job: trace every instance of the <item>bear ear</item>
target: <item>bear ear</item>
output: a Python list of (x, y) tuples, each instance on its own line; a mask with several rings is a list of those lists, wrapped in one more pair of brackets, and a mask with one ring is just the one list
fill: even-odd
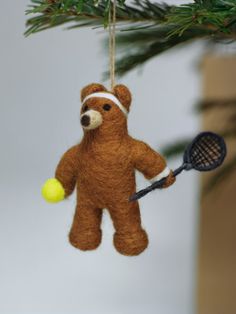
[(129, 111), (129, 108), (131, 104), (132, 98), (131, 92), (129, 90), (125, 85), (119, 84), (120, 85), (116, 85), (113, 90), (113, 94), (117, 97), (123, 106)]
[(98, 92), (107, 91), (105, 87), (102, 85), (97, 83), (93, 83), (91, 84), (90, 84), (83, 88), (81, 92), (81, 102), (82, 100), (82, 103), (85, 98), (86, 97), (91, 94)]

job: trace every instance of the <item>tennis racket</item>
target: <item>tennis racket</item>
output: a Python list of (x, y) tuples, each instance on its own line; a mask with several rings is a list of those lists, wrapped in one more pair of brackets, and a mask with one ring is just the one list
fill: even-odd
[[(226, 145), (224, 139), (219, 135), (212, 132), (202, 132), (196, 136), (193, 140), (187, 147), (184, 153), (182, 165), (173, 172), (173, 175), (176, 176), (180, 174), (184, 170), (188, 171), (194, 169), (198, 171), (209, 171), (213, 170), (218, 167), (222, 164), (225, 158), (227, 150), (226, 149)], [(131, 201), (135, 201), (141, 198), (150, 192), (156, 189), (161, 188), (165, 182), (166, 178), (164, 178), (155, 182), (151, 185), (146, 188), (139, 191), (131, 196), (129, 200)]]

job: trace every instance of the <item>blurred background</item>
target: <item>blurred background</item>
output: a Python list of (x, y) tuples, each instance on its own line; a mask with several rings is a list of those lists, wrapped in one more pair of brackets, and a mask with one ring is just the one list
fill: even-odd
[[(235, 298), (236, 280), (235, 232), (236, 220), (235, 177), (234, 168), (230, 168), (230, 176), (224, 177), (224, 184), (218, 184), (209, 191), (204, 191), (213, 176), (200, 177), (197, 173), (191, 172), (178, 177), (177, 183), (167, 190), (157, 191), (140, 201), (143, 224), (149, 235), (150, 246), (141, 256), (129, 258), (118, 254), (112, 244), (113, 227), (109, 215), (105, 211), (102, 225), (103, 241), (100, 248), (92, 252), (81, 252), (69, 245), (67, 238), (75, 207), (75, 196), (57, 205), (47, 204), (41, 197), (40, 190), (45, 179), (52, 177), (59, 158), (67, 149), (82, 138), (82, 130), (79, 123), (80, 91), (85, 85), (94, 82), (101, 82), (102, 74), (107, 68), (108, 54), (100, 42), (107, 35), (101, 30), (84, 29), (67, 31), (57, 28), (27, 38), (23, 36), (26, 18), (24, 12), (29, 1), (21, 0), (14, 3), (4, 1), (1, 8), (0, 31), (1, 38), (0, 79), (1, 104), (0, 127), (1, 150), (0, 159), (0, 181), (1, 195), (0, 218), (0, 245), (1, 249), (0, 270), (0, 314), (141, 314), (147, 313), (174, 314), (234, 314), (236, 310)], [(170, 151), (165, 148), (190, 138), (203, 129), (217, 130), (225, 125), (221, 121), (233, 121), (236, 95), (236, 58), (232, 47), (215, 47), (213, 56), (203, 41), (171, 50), (151, 60), (140, 69), (131, 72), (117, 81), (128, 86), (134, 95), (129, 120), (130, 135), (147, 142), (158, 151)], [(196, 110), (195, 104), (201, 102), (198, 107), (207, 106), (212, 99), (231, 103), (224, 112), (218, 105), (214, 110)], [(169, 159), (169, 164), (173, 169), (182, 162), (181, 154)], [(234, 136), (229, 138), (230, 156), (234, 156), (236, 146)], [(137, 173), (137, 188), (145, 187), (148, 183)], [(173, 4), (179, 4), (185, 1), (166, 1)]]

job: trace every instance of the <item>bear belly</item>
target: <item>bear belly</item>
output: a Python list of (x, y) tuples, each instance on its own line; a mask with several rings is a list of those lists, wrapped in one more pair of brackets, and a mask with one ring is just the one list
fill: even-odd
[(86, 194), (91, 200), (91, 198), (103, 207), (117, 201), (128, 201), (130, 195), (134, 193), (135, 189), (135, 175), (134, 168), (126, 153), (122, 156), (117, 154), (117, 152), (112, 152), (111, 155), (107, 154), (104, 156), (100, 154), (98, 155), (94, 154), (81, 159), (87, 162), (80, 163), (79, 167), (77, 184), (78, 192), (78, 196), (81, 194)]

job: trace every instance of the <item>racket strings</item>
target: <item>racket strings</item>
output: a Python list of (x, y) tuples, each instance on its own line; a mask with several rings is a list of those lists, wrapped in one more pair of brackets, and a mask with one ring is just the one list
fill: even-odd
[(205, 137), (198, 138), (192, 147), (191, 152), (191, 161), (195, 168), (204, 169), (204, 168), (208, 168), (215, 165), (221, 158), (222, 154), (222, 149), (221, 144), (218, 139), (218, 138), (211, 136), (203, 136)]

